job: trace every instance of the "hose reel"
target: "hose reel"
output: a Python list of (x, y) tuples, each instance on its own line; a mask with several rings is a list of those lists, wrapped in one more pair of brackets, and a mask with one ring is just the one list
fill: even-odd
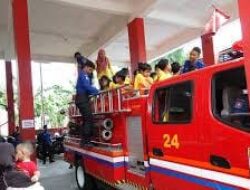
[(111, 130), (113, 127), (113, 121), (109, 118), (108, 118), (104, 120), (102, 124), (103, 126), (106, 130)]
[(102, 133), (102, 135), (101, 135), (103, 139), (103, 140), (107, 141), (111, 140), (112, 136), (113, 136), (112, 131), (108, 130), (103, 130)]
[(100, 133), (101, 138), (105, 141), (110, 141), (112, 139), (113, 135), (113, 134), (112, 130), (114, 126), (113, 125), (113, 120), (109, 118), (107, 118), (100, 123), (99, 124), (100, 129), (101, 131), (101, 135)]

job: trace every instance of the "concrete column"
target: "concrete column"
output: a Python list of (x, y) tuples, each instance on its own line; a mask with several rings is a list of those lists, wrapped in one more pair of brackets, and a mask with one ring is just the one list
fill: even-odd
[(28, 0), (12, 0), (13, 18), (13, 24), (15, 43), (16, 53), (18, 65), (19, 85), (19, 116), (20, 120), (21, 136), (22, 140), (35, 140), (34, 117), (33, 97), (32, 88), (31, 63), (30, 46), (29, 31), (28, 8)]
[(203, 60), (206, 66), (212, 65), (216, 63), (215, 60), (214, 45), (213, 41), (214, 37), (213, 39), (213, 34), (208, 34), (201, 36), (202, 46), (203, 56)]
[(128, 31), (129, 43), (130, 55), (131, 63), (131, 67), (132, 73), (137, 67), (138, 62), (146, 62), (146, 52), (145, 37), (144, 26), (144, 22), (143, 18), (135, 18), (133, 21), (128, 24)]

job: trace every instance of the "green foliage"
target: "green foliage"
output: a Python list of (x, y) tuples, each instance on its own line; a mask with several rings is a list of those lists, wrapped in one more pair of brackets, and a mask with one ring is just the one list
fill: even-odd
[(181, 66), (182, 65), (183, 65), (186, 58), (183, 48), (179, 48), (181, 49), (178, 49), (170, 53), (165, 57), (170, 60), (171, 64), (173, 62), (179, 62)]
[(43, 107), (44, 114), (48, 116), (49, 117), (49, 121), (52, 127), (58, 127), (62, 125), (65, 118), (65, 116), (60, 114), (60, 110), (65, 109), (67, 109), (69, 99), (73, 92), (72, 90), (65, 90), (62, 86), (56, 85), (53, 86), (43, 90), (43, 100), (42, 102), (41, 95), (41, 91), (37, 91), (39, 92), (35, 95), (35, 115), (36, 117), (40, 117), (42, 113), (42, 109)]
[(178, 49), (170, 53), (169, 53), (162, 57), (156, 60), (152, 63), (153, 66), (157, 64), (158, 63), (160, 59), (167, 59), (171, 62), (169, 63), (178, 62), (181, 64), (179, 65), (183, 65), (186, 58), (184, 51), (184, 50), (185, 49), (181, 48), (179, 49)]
[(0, 90), (0, 109), (1, 109), (5, 110), (5, 106), (7, 105), (7, 99), (6, 94), (2, 91), (4, 90)]

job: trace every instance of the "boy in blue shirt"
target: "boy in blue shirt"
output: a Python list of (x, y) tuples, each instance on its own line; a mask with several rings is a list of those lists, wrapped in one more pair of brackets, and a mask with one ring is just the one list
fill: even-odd
[(80, 71), (78, 77), (76, 87), (76, 99), (75, 101), (76, 105), (80, 112), (83, 118), (84, 124), (81, 128), (81, 136), (82, 140), (81, 142), (81, 146), (90, 145), (91, 145), (90, 141), (93, 134), (93, 117), (89, 100), (89, 95), (93, 95), (98, 94), (98, 90), (94, 87), (91, 85), (91, 81), (90, 77), (93, 72), (95, 68), (95, 67), (94, 63), (88, 60), (87, 61), (84, 65), (82, 71)]
[(184, 63), (184, 65), (181, 73), (185, 73), (205, 67), (204, 63), (200, 60), (201, 50), (199, 47), (194, 47), (191, 51), (190, 53), (189, 60), (186, 60)]

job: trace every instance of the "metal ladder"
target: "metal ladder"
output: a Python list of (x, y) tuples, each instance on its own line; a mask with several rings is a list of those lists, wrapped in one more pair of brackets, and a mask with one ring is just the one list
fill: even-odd
[[(129, 109), (125, 109), (123, 106), (123, 99), (122, 90), (123, 90), (125, 86), (122, 86), (111, 90), (103, 91), (97, 95), (91, 96), (91, 100), (93, 101), (94, 107), (93, 114), (101, 114), (119, 112), (126, 112), (130, 111)], [(118, 98), (115, 98), (116, 97)]]

